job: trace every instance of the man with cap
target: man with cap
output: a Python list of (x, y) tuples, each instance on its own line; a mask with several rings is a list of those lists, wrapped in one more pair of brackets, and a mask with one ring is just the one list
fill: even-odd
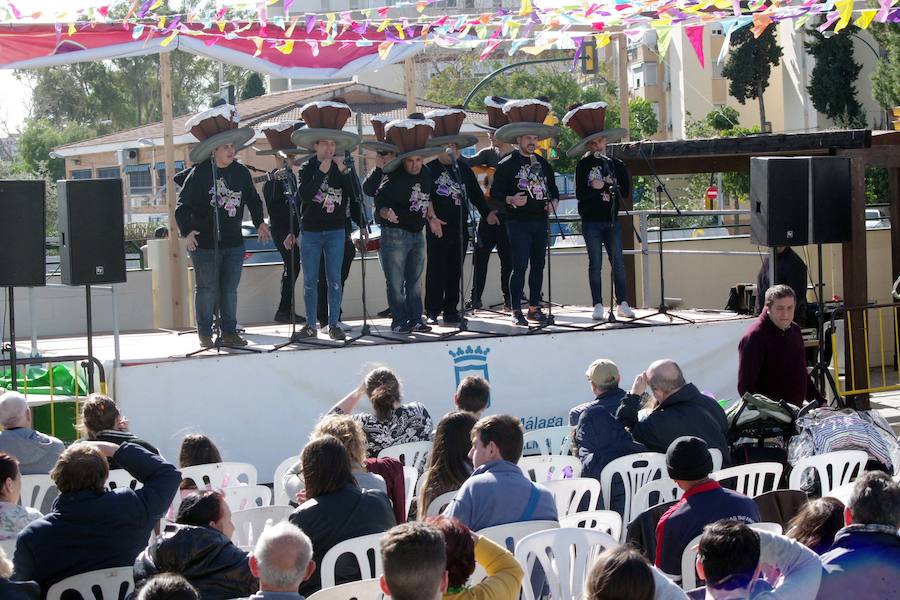
[(200, 345), (205, 348), (213, 347), (213, 317), (218, 306), (219, 345), (239, 347), (248, 343), (237, 332), (237, 290), (242, 271), (244, 251), (242, 224), (245, 207), (249, 209), (253, 223), (257, 228), (260, 241), (266, 244), (271, 238), (268, 226), (264, 221), (262, 203), (249, 171), (245, 166), (235, 161), (235, 147), (246, 143), (254, 136), (253, 129), (237, 127), (240, 119), (234, 106), (224, 104), (193, 116), (186, 124), (186, 129), (201, 141), (190, 151), (190, 158), (194, 165), (184, 179), (175, 213), (176, 221), (192, 261), (195, 275), (195, 309)]
[[(319, 272), (320, 262), (324, 254), (328, 309), (328, 335), (332, 340), (341, 341), (347, 337), (338, 324), (342, 297), (341, 275), (346, 235), (346, 221), (351, 211), (351, 204), (358, 203), (349, 170), (340, 155), (359, 144), (358, 134), (342, 130), (351, 112), (349, 106), (340, 101), (321, 101), (307, 104), (301, 110), (301, 116), (308, 127), (294, 131), (292, 139), (296, 145), (316, 152), (300, 168), (298, 192), (301, 224), (300, 248), (303, 265), (304, 299), (307, 315), (307, 325), (296, 334), (300, 339), (317, 337), (316, 328)], [(297, 243), (290, 235), (285, 245)]]
[(601, 276), (603, 247), (606, 247), (613, 277), (617, 317), (632, 318), (636, 316), (627, 303), (627, 286), (622, 243), (621, 226), (618, 219), (619, 204), (631, 195), (631, 180), (625, 164), (620, 160), (607, 156), (607, 141), (620, 139), (626, 132), (624, 128), (607, 129), (605, 125), (607, 105), (602, 102), (571, 105), (562, 122), (574, 130), (582, 139), (566, 152), (568, 156), (573, 157), (583, 155), (577, 163), (575, 176), (578, 211), (582, 219), (582, 232), (588, 252), (588, 273), (593, 307), (592, 320), (602, 321), (606, 319), (603, 305)]
[(717, 481), (709, 478), (712, 468), (712, 459), (707, 444), (699, 437), (683, 436), (674, 440), (666, 451), (666, 463), (668, 475), (685, 494), (660, 518), (656, 530), (657, 546), (655, 563), (663, 572), (676, 579), (680, 579), (682, 554), (691, 540), (703, 533), (704, 527), (722, 519), (727, 519), (750, 523), (759, 522), (760, 516), (756, 503), (750, 498), (739, 493), (722, 487)]
[(620, 375), (618, 367), (612, 360), (601, 358), (591, 362), (586, 372), (586, 376), (591, 387), (592, 392), (595, 396), (594, 400), (580, 404), (570, 410), (569, 415), (569, 425), (576, 426), (582, 413), (595, 406), (600, 406), (606, 409), (611, 415), (615, 415), (621, 401), (625, 395), (625, 391), (620, 388)]
[[(491, 189), (491, 197), (496, 201), (503, 201), (507, 219), (507, 228), (513, 260), (513, 267), (509, 285), (513, 324), (528, 327), (528, 320), (544, 325), (548, 319), (540, 309), (544, 265), (548, 242), (548, 215), (555, 211), (559, 198), (553, 169), (547, 161), (535, 153), (538, 141), (558, 135), (558, 128), (543, 123), (551, 108), (549, 103), (536, 99), (506, 101), (502, 109), (511, 122), (497, 130), (496, 137), (503, 142), (516, 144), (517, 149), (499, 161)], [(529, 290), (527, 320), (521, 309), (526, 271), (528, 271)]]

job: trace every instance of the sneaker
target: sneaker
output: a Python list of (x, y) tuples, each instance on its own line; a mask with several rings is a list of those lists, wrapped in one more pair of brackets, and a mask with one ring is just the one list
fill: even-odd
[(330, 339), (337, 341), (342, 341), (346, 339), (346, 336), (343, 330), (338, 326), (330, 327), (328, 333)]
[(308, 326), (306, 326), (294, 333), (294, 339), (304, 339), (315, 338), (319, 335), (315, 329)]
[(616, 315), (619, 317), (634, 319), (635, 315), (634, 311), (629, 307), (628, 303), (623, 301), (623, 302), (619, 304), (616, 311)]
[(437, 325), (438, 323), (438, 316), (436, 315), (427, 315), (426, 318), (426, 323), (430, 325)]
[(198, 335), (199, 341), (201, 348), (211, 348), (214, 346), (214, 342), (211, 336)]
[(522, 326), (528, 326), (528, 322), (524, 316), (521, 310), (516, 310), (518, 311), (513, 311), (512, 316), (512, 321), (515, 325)]
[[(290, 310), (286, 311), (280, 311), (276, 312), (273, 320), (277, 323), (284, 324), (289, 324), (291, 321), (290, 314)], [(297, 324), (304, 324), (308, 321), (306, 318), (300, 315), (295, 314), (294, 323)]]
[(510, 304), (505, 302), (502, 308), (502, 311), (507, 313), (512, 312), (512, 308)]
[(403, 324), (392, 324), (391, 331), (396, 333), (407, 334), (412, 332), (413, 328), (411, 324), (407, 323)]
[(596, 303), (594, 307), (592, 315), (592, 320), (602, 322), (607, 320), (606, 314), (603, 303)]
[(481, 299), (471, 299), (467, 304), (467, 308), (470, 309), (475, 310), (483, 308), (483, 305)]
[(390, 308), (387, 308), (377, 313), (377, 316), (381, 318), (387, 318), (392, 316)]
[(458, 312), (454, 312), (450, 313), (444, 313), (443, 320), (444, 324), (457, 324), (461, 322), (460, 316)]
[(424, 322), (419, 322), (412, 325), (412, 330), (419, 333), (426, 333), (432, 331), (432, 327)]
[(222, 345), (226, 346), (243, 347), (248, 344), (247, 340), (243, 338), (237, 333), (231, 333), (222, 335), (221, 340)]
[(349, 332), (353, 330), (353, 326), (342, 321), (338, 321), (338, 327), (345, 332)]
[(527, 318), (528, 320), (541, 324), (545, 323), (548, 320), (546, 316), (539, 307), (528, 308)]

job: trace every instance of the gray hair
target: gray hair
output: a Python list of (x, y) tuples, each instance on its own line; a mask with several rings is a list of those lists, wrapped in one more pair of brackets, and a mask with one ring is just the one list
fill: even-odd
[(0, 425), (5, 429), (24, 425), (28, 410), (27, 401), (24, 395), (15, 391), (8, 391), (0, 395)]
[(768, 307), (772, 305), (775, 301), (785, 298), (791, 298), (796, 300), (796, 295), (794, 291), (790, 286), (782, 284), (775, 285), (767, 289), (765, 293), (765, 306)]
[(900, 485), (883, 472), (873, 471), (864, 474), (857, 479), (847, 505), (854, 523), (870, 525), (884, 525), (895, 527), (900, 526)]
[(312, 545), (306, 534), (298, 527), (288, 522), (280, 522), (265, 529), (257, 540), (253, 553), (259, 567), (259, 578), (261, 585), (278, 589), (298, 589), (305, 577), (307, 568), (312, 556)]
[(670, 394), (672, 394), (686, 385), (682, 370), (673, 360), (665, 359), (653, 363), (648, 370), (649, 379), (648, 383), (651, 389)]

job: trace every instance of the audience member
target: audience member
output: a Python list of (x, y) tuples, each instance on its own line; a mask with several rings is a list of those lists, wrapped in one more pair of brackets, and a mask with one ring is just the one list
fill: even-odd
[[(709, 446), (721, 450), (723, 457), (723, 465), (727, 466), (731, 461), (726, 439), (728, 425), (723, 409), (714, 399), (700, 392), (694, 384), (686, 383), (681, 369), (674, 361), (666, 359), (653, 362), (647, 370), (637, 376), (629, 394), (624, 397), (616, 415), (630, 431), (635, 441), (644, 444), (650, 451), (665, 452), (676, 438), (687, 435), (699, 437)], [(651, 397), (656, 406), (645, 419), (639, 420), (638, 414), (643, 402), (646, 406)]]
[[(801, 544), (780, 535), (752, 529), (742, 522), (731, 520), (720, 520), (705, 527), (700, 540), (696, 563), (696, 568), (699, 578), (706, 581), (706, 587), (690, 591), (688, 596), (694, 599), (723, 600), (766, 598), (781, 598), (793, 600), (812, 600), (816, 598), (822, 574), (821, 564), (817, 555)], [(761, 579), (760, 574), (767, 574), (767, 579)]]
[(423, 404), (416, 402), (403, 404), (401, 400), (400, 381), (389, 368), (379, 367), (368, 373), (358, 387), (347, 395), (331, 409), (331, 413), (350, 414), (364, 395), (370, 399), (375, 414), (359, 413), (352, 415), (362, 426), (367, 438), (367, 453), (369, 457), (377, 457), (378, 453), (385, 448), (404, 443), (429, 440), (433, 426), (431, 418)]
[(463, 485), (444, 513), (447, 517), (455, 517), (475, 531), (492, 526), (515, 522), (537, 520), (557, 520), (557, 511), (552, 494), (545, 488), (530, 481), (517, 466), (523, 450), (523, 429), (519, 418), (507, 415), (492, 415), (477, 421), (472, 430), (472, 447), (469, 454), (475, 469), (472, 475)]
[[(182, 479), (175, 467), (137, 444), (124, 442), (120, 445), (104, 442), (80, 442), (65, 450), (50, 474), (60, 493), (53, 507), (53, 512), (29, 524), (18, 536), (14, 559), (16, 580), (36, 580), (45, 593), (51, 585), (69, 576), (103, 568), (130, 566), (145, 547), (152, 531), (171, 503)], [(139, 489), (121, 488), (105, 492), (108, 469), (107, 458), (112, 458), (143, 485)]]
[(845, 505), (839, 500), (830, 496), (811, 500), (798, 512), (790, 522), (787, 531), (787, 536), (795, 540), (821, 555), (830, 549), (839, 530), (845, 526), (844, 517)]
[[(183, 438), (179, 454), (179, 467), (181, 468), (222, 462), (221, 454), (216, 446), (209, 437), (201, 434), (189, 434)], [(190, 478), (184, 478), (180, 487), (183, 490), (191, 491), (198, 489), (196, 483)]]
[(625, 395), (625, 391), (620, 386), (620, 373), (616, 364), (612, 360), (600, 358), (590, 364), (586, 372), (586, 376), (595, 397), (592, 401), (580, 404), (571, 409), (569, 413), (569, 424), (574, 427), (578, 425), (579, 419), (584, 412), (593, 407), (598, 406), (604, 407), (611, 415), (615, 415), (616, 411)]
[(0, 597), (4, 600), (40, 600), (41, 596), (41, 590), (37, 583), (30, 581), (19, 582), (10, 580), (13, 573), (13, 564), (8, 558), (2, 548), (0, 548)]
[(706, 525), (722, 519), (732, 519), (750, 523), (759, 522), (758, 508), (752, 499), (734, 491), (722, 488), (718, 482), (707, 477), (712, 471), (712, 459), (706, 443), (698, 437), (685, 436), (676, 439), (669, 447), (666, 453), (667, 473), (684, 492), (684, 496), (663, 515), (657, 525), (656, 565), (665, 573), (678, 579), (681, 572), (681, 557), (689, 542), (702, 533)]
[(25, 396), (15, 391), (9, 391), (0, 395), (0, 425), (3, 429), (0, 433), (0, 452), (5, 452), (17, 458), (19, 462), (19, 467), (22, 474), (48, 474), (65, 447), (62, 441), (54, 437), (46, 435), (34, 429), (32, 412), (28, 406)]
[(871, 600), (895, 597), (900, 586), (900, 538), (897, 531), (900, 526), (900, 485), (883, 472), (868, 472), (860, 477), (855, 483), (844, 514), (847, 525), (837, 533), (832, 548), (821, 556), (824, 572), (819, 597), (823, 600), (832, 600), (851, 596), (855, 600)]
[(436, 527), (417, 522), (411, 522), (393, 527), (380, 541), (383, 570), (380, 580), (382, 591), (395, 600), (440, 600), (447, 591), (448, 583), (446, 548), (443, 536)]
[(191, 494), (180, 503), (176, 520), (177, 526), (174, 531), (164, 533), (138, 556), (134, 564), (134, 576), (136, 588), (140, 588), (152, 576), (166, 572), (176, 573), (187, 579), (198, 591), (204, 600), (226, 600), (251, 594), (258, 590), (258, 581), (249, 568), (247, 553), (236, 547), (231, 540), (234, 530), (230, 510), (221, 491), (205, 490)]
[(0, 540), (14, 539), (29, 523), (43, 516), (40, 511), (30, 507), (19, 505), (22, 485), (22, 478), (16, 458), (0, 451)]
[[(117, 445), (128, 442), (141, 446), (152, 453), (159, 455), (159, 451), (151, 444), (137, 437), (129, 431), (129, 421), (119, 410), (113, 399), (107, 396), (95, 393), (88, 396), (82, 407), (82, 428), (88, 440), (108, 442)], [(109, 469), (115, 469), (124, 468), (112, 457), (109, 461)]]
[(250, 557), (250, 569), (260, 582), (260, 591), (247, 600), (302, 600), (303, 598), (297, 591), (303, 583), (313, 574), (317, 565), (312, 559), (313, 547), (308, 537), (296, 527), (289, 523), (281, 522), (265, 529), (260, 536)]
[[(324, 435), (330, 435), (336, 437), (344, 446), (349, 454), (353, 476), (360, 488), (377, 490), (387, 494), (385, 480), (380, 476), (368, 472), (364, 464), (366, 456), (366, 440), (364, 432), (358, 422), (349, 415), (332, 414), (324, 416), (316, 425), (310, 435), (310, 439), (315, 439)], [(288, 470), (283, 479), (284, 488), (289, 498), (299, 500), (299, 495), (304, 487), (302, 475), (302, 463), (299, 461)]]
[[(513, 554), (506, 549), (486, 537), (477, 535), (458, 520), (440, 516), (427, 518), (426, 523), (437, 528), (442, 533), (446, 546), (446, 568), (448, 575), (448, 588), (444, 595), (444, 600), (518, 600), (524, 572)], [(488, 575), (484, 580), (470, 587), (466, 584), (478, 563)]]
[(680, 588), (657, 569), (650, 565), (640, 552), (627, 546), (617, 546), (606, 550), (597, 557), (586, 576), (584, 598), (590, 600), (686, 600), (686, 595)]
[[(387, 496), (382, 492), (374, 490), (361, 490), (353, 477), (349, 455), (343, 444), (336, 437), (325, 435), (308, 442), (301, 455), (302, 472), (306, 487), (306, 500), (289, 517), (290, 522), (300, 528), (311, 539), (315, 564), (321, 564), (323, 557), (335, 545), (345, 540), (361, 536), (385, 531), (395, 525), (395, 517)], [(358, 580), (361, 575), (355, 560), (346, 556), (337, 561), (335, 568), (335, 580), (337, 584)], [(320, 589), (321, 585), (319, 573), (314, 573), (299, 590), (301, 594), (308, 595)]]
[(437, 427), (427, 469), (423, 477), (418, 498), (418, 515), (420, 520), (425, 518), (428, 507), (432, 501), (441, 495), (459, 489), (472, 473), (473, 467), (469, 454), (471, 447), (471, 431), (476, 422), (475, 416), (471, 412), (459, 411), (449, 413), (442, 418)]
[(454, 404), (459, 411), (465, 411), (473, 414), (476, 419), (480, 418), (490, 403), (490, 385), (488, 381), (482, 377), (478, 376), (466, 376), (460, 382), (454, 397)]
[(196, 589), (182, 576), (172, 573), (164, 573), (155, 576), (148, 580), (147, 582), (136, 596), (137, 600), (200, 600), (200, 595)]

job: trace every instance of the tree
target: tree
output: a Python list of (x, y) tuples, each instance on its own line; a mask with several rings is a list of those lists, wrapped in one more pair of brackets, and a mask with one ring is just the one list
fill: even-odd
[(722, 106), (712, 111), (706, 115), (705, 120), (706, 125), (720, 135), (726, 135), (727, 132), (739, 127), (739, 112), (735, 108), (727, 106)]
[(732, 34), (732, 47), (723, 69), (723, 76), (729, 80), (729, 93), (743, 105), (749, 99), (758, 99), (761, 131), (766, 131), (766, 117), (763, 94), (768, 85), (772, 67), (779, 64), (783, 52), (775, 37), (775, 27), (770, 25), (758, 38), (754, 38), (750, 27), (743, 27)]
[(814, 107), (841, 127), (864, 128), (868, 125), (861, 103), (857, 99), (855, 83), (862, 66), (854, 60), (854, 53), (851, 34), (858, 29), (852, 26), (844, 29), (836, 35), (827, 38), (815, 28), (807, 29), (806, 34), (812, 38), (804, 43), (805, 48), (816, 60), (812, 71), (810, 84), (807, 88)]
[(63, 128), (56, 125), (48, 120), (40, 119), (27, 120), (18, 141), (20, 170), (25, 173), (38, 176), (47, 176), (53, 180), (65, 178), (65, 169), (64, 160), (60, 158), (50, 158), (49, 154), (53, 148), (64, 144), (96, 136), (96, 130), (80, 125), (74, 125)]
[[(873, 97), (884, 108), (900, 105), (900, 28), (895, 24), (872, 23), (869, 28), (882, 50), (882, 58), (879, 62), (872, 76), (873, 92)], [(889, 123), (884, 125), (889, 128)]]
[(250, 73), (241, 89), (240, 97), (241, 101), (260, 96), (265, 95), (266, 91), (262, 77), (256, 72)]

